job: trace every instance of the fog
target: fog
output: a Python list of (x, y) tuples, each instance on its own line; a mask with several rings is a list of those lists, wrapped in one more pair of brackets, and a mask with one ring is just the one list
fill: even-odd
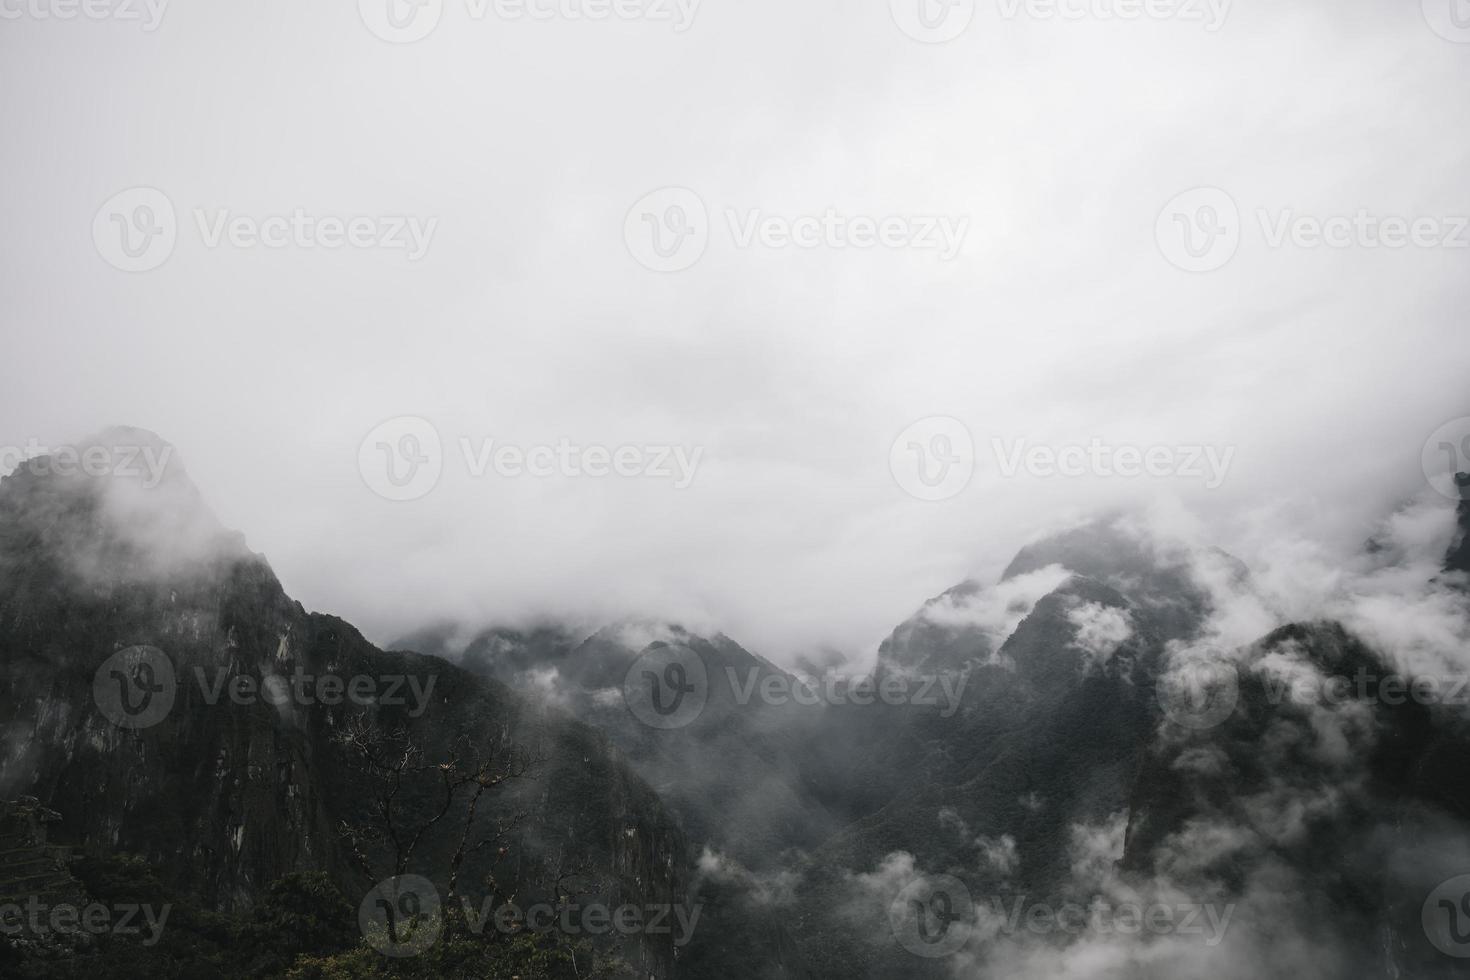
[[(833, 652), (860, 661), (921, 602), (971, 575), (992, 581), (1028, 537), (1102, 508), (1143, 504), (1258, 568), (1330, 570), (1400, 504), (1425, 492), (1425, 441), (1470, 408), (1463, 383), (1470, 352), (1466, 173), (1470, 146), (1470, 45), (1447, 39), (1432, 2), (1232, 3), (1218, 24), (1163, 18), (1047, 17), (1007, 3), (981, 3), (964, 33), (941, 45), (907, 37), (887, 4), (717, 2), (667, 8), (676, 21), (506, 18), (449, 0), (434, 31), (414, 44), (382, 41), (354, 3), (312, 7), (275, 1), (240, 6), (164, 5), (155, 30), (117, 18), (60, 20), (12, 3), (0, 28), (1, 289), (7, 350), (0, 387), (0, 463), (122, 423), (168, 438), (219, 519), (267, 556), (294, 598), (352, 621), (381, 643), (429, 623), (657, 617), (722, 631), (780, 664)], [(1211, 477), (1007, 474), (1018, 439), (1026, 446), (1197, 447), (1228, 463)], [(936, 248), (741, 245), (755, 215), (821, 218), (828, 213), (966, 230), (952, 259)], [(977, 447), (973, 479), (944, 500), (916, 500), (889, 466), (899, 436), (931, 416), (959, 420)], [(667, 447), (672, 477), (473, 474), (500, 446)], [(1158, 237), (1174, 198), (1197, 188), (1220, 188), (1239, 209), (1239, 248), (1219, 268), (1191, 273)], [(385, 421), (426, 419), (443, 442), (442, 477), (417, 500), (386, 500), (360, 465)], [(689, 189), (706, 210), (707, 248), (687, 269), (657, 272), (626, 230), (652, 191)], [(103, 245), (113, 196), (139, 186), (163, 192), (177, 214), (173, 249), (156, 268), (133, 272)], [(228, 224), (298, 214), (399, 224), (405, 248), (251, 244)], [(1359, 215), (1436, 221), (1444, 236), (1433, 246), (1272, 244), (1284, 221)], [(1313, 609), (1331, 589), (1291, 574), (1271, 583), (1286, 612)], [(1392, 620), (1363, 601), (1356, 622), (1382, 638)]]

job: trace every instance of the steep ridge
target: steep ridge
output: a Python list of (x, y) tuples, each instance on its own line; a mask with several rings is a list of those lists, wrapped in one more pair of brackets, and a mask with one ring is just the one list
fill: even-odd
[[(377, 879), (393, 871), (397, 856), (381, 820), (382, 778), (371, 773), (344, 733), (364, 730), (403, 737), (424, 759), (530, 760), (529, 771), (488, 796), (477, 816), (476, 837), (499, 816), (516, 818), (503, 847), (473, 850), (460, 870), (460, 894), (480, 894), (493, 874), (497, 893), (527, 900), (549, 892), (558, 877), (575, 871), (609, 905), (683, 903), (694, 855), (658, 799), (598, 732), (437, 658), (379, 651), (344, 621), (308, 612), (286, 595), (268, 565), (214, 519), (176, 460), (156, 487), (113, 475), (60, 474), (42, 458), (0, 480), (0, 730), (0, 799), (32, 795), (62, 815), (55, 833), (89, 855), (126, 853), (144, 858), (171, 887), (221, 911), (248, 909), (288, 872), (325, 870), (355, 907)], [(460, 828), (470, 813), (461, 793), (405, 869), (429, 877), (443, 892)], [(432, 770), (406, 779), (394, 806), (401, 828), (427, 824), (443, 798)], [(671, 936), (642, 933), (620, 952), (641, 975), (672, 976), (676, 957)], [(143, 707), (143, 714), (116, 724), (109, 706)]]
[[(1223, 553), (1151, 542), (1114, 517), (1025, 548), (994, 587), (966, 583), (929, 602), (884, 645), (880, 670), (950, 669), (970, 678), (962, 711), (947, 722), (877, 712), (868, 719), (884, 731), (904, 730), (926, 748), (908, 760), (923, 776), (872, 815), (845, 828), (810, 859), (794, 907), (824, 911), (803, 916), (797, 939), (828, 976), (1088, 976), (1314, 977), (1458, 975), (1459, 964), (1427, 941), (1420, 910), (1437, 883), (1470, 869), (1470, 732), (1463, 703), (1427, 704), (1371, 694), (1324, 705), (1297, 705), (1281, 692), (1305, 677), (1394, 677), (1403, 672), (1335, 622), (1284, 625), (1237, 655), (1212, 647), (1213, 589), (1244, 592), (1250, 584), (1243, 565)], [(1233, 927), (1208, 943), (1146, 934), (1130, 945), (1084, 930), (1080, 937), (1004, 922), (1012, 901), (1040, 903), (1049, 915), (1063, 905), (1126, 900), (1237, 914)], [(975, 904), (966, 925), (983, 938), (950, 957), (893, 942), (904, 914), (882, 906), (901, 886), (947, 875)], [(1208, 654), (1206, 682), (1221, 668), (1240, 679), (1227, 702), (1178, 700), (1174, 673)]]
[[(819, 706), (769, 703), (761, 694), (761, 685), (770, 678), (792, 686), (797, 680), (723, 635), (706, 638), (675, 624), (631, 621), (608, 626), (577, 642), (572, 634), (552, 627), (486, 631), (469, 644), (460, 662), (473, 670), (562, 706), (606, 734), (679, 817), (692, 843), (732, 854), (751, 867), (775, 865), (786, 848), (814, 846), (839, 826), (810, 783), (818, 765), (808, 733), (817, 734), (823, 723)], [(700, 667), (698, 708), (688, 720), (666, 728), (655, 727), (629, 710), (625, 686), (642, 684), (640, 663), (645, 654), (660, 647), (675, 649)]]
[[(1130, 516), (1112, 514), (1027, 545), (993, 585), (967, 581), (928, 601), (885, 640), (870, 679), (806, 699), (816, 689), (722, 635), (703, 636), (671, 623), (626, 621), (585, 634), (554, 623), (479, 633), (452, 664), (453, 629), (429, 629), (381, 652), (344, 621), (305, 610), (286, 595), (267, 564), (214, 520), (179, 467), (156, 487), (24, 469), (0, 482), (0, 800), (29, 794), (61, 814), (56, 833), (88, 854), (136, 853), (213, 909), (248, 909), (287, 873), (323, 869), (356, 904), (393, 861), (380, 821), (381, 788), (353, 755), (355, 733), (400, 734), (427, 758), (526, 759), (533, 771), (504, 782), (486, 805), (515, 823), (503, 845), (469, 855), (459, 879), (525, 898), (550, 895), (569, 869), (607, 902), (701, 903), (706, 914), (689, 947), (642, 935), (619, 950), (638, 975), (703, 977), (1206, 976), (1454, 976), (1458, 965), (1429, 942), (1425, 898), (1442, 880), (1470, 871), (1470, 727), (1462, 704), (1386, 698), (1378, 688), (1323, 700), (1332, 677), (1420, 678), (1338, 620), (1284, 622), (1244, 648), (1219, 647), (1216, 623), (1253, 584), (1245, 566), (1225, 553), (1164, 539)], [(1169, 936), (1025, 935), (997, 911), (1013, 899), (1086, 902), (1099, 896), (1228, 907), (1234, 922), (1209, 944)], [(962, 923), (978, 938), (945, 956), (901, 940), (906, 916), (930, 914), (903, 896), (933, 876), (947, 876), (974, 900)], [(1432, 586), (1436, 611), (1462, 604), (1468, 504), (1459, 503), (1459, 531)], [(143, 680), (174, 702), (158, 719), (136, 728), (108, 716), (108, 691), (135, 696)], [(284, 696), (297, 676), (369, 678), (363, 703)], [(455, 835), (430, 833), (413, 862), (447, 894)], [(440, 800), (432, 778), (403, 785), (403, 818), (424, 819)], [(1224, 711), (1216, 696), (1179, 703), (1178, 680), (1229, 681)], [(253, 678), (259, 695), (237, 700), (228, 693), (237, 678)], [(1401, 553), (1384, 544), (1373, 560), (1396, 563)], [(469, 816), (458, 801), (446, 821)]]

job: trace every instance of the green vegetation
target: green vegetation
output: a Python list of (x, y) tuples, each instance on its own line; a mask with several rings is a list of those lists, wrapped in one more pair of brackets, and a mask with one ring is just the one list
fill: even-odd
[(293, 980), (436, 980), (442, 978), (489, 980), (623, 980), (635, 976), (627, 966), (585, 942), (575, 943), (557, 934), (475, 935), (452, 927), (440, 941), (418, 957), (391, 959), (368, 946), (359, 934), (355, 911), (324, 873), (291, 874), (272, 884), (264, 901), (246, 915), (233, 917), (202, 910), (168, 891), (147, 864), (135, 858), (82, 859), (71, 869), (94, 901), (113, 908), (128, 905), (168, 906), (169, 915), (155, 942), (147, 929), (133, 935), (105, 934), (63, 942), (59, 936), (42, 943), (24, 935), (0, 940), (0, 976), (29, 980), (95, 980), (98, 976), (163, 980), (286, 978)]

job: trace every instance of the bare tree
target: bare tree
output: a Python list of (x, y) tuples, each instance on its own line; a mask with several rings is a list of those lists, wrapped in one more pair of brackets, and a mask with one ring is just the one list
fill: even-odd
[[(513, 747), (503, 752), (481, 750), (478, 755), (468, 737), (458, 740), (439, 761), (430, 761), (422, 743), (416, 740), (401, 726), (386, 730), (362, 714), (351, 718), (339, 731), (335, 739), (347, 749), (355, 767), (379, 786), (373, 805), (378, 825), (366, 829), (343, 822), (340, 831), (354, 858), (370, 878), (379, 874), (367, 854), (373, 844), (384, 843), (392, 854), (392, 876), (406, 875), (422, 840), (448, 818), (458, 799), (468, 801), (448, 869), (448, 905), (453, 908), (458, 893), (459, 877), (466, 857), (488, 846), (501, 846), (528, 815), (523, 811), (494, 818), (488, 828), (480, 818), (483, 796), (513, 780), (530, 777), (546, 760), (544, 755)], [(405, 784), (427, 779), (437, 786), (437, 801), (426, 814), (410, 812), (403, 802)], [(491, 888), (498, 890), (491, 875)]]

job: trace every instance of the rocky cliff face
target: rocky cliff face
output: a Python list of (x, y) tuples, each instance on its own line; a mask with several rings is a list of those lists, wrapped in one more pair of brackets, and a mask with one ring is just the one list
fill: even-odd
[[(1023, 549), (997, 583), (965, 582), (928, 602), (888, 637), (862, 699), (852, 684), (814, 689), (723, 636), (700, 636), (668, 623), (624, 623), (584, 634), (556, 626), (484, 632), (451, 664), (448, 637), (434, 630), (398, 645), (431, 652), (382, 652), (341, 619), (308, 611), (285, 594), (266, 562), (215, 520), (178, 466), (154, 487), (40, 469), (0, 480), (0, 800), (29, 796), (60, 814), (52, 834), (92, 855), (139, 854), (173, 887), (220, 911), (250, 908), (289, 872), (324, 870), (354, 903), (393, 870), (427, 875), (446, 896), (463, 826), (504, 837), (467, 855), (454, 886), (461, 895), (547, 899), (568, 876), (606, 904), (704, 905), (700, 927), (686, 948), (667, 935), (636, 935), (619, 950), (640, 977), (1298, 976), (1454, 976), (1459, 962), (1433, 947), (1421, 918), (1435, 883), (1470, 870), (1470, 740), (1463, 692), (1439, 687), (1440, 700), (1388, 697), (1376, 686), (1323, 699), (1333, 678), (1423, 680), (1381, 645), (1406, 622), (1433, 622), (1435, 643), (1465, 621), (1467, 503), (1442, 568), (1422, 569), (1386, 538), (1365, 563), (1395, 589), (1340, 609), (1344, 619), (1291, 623), (1252, 605), (1252, 643), (1221, 645), (1221, 623), (1236, 623), (1252, 577), (1230, 555), (1159, 539), (1120, 515), (1072, 528)], [(1160, 935), (1032, 934), (1005, 918), (1004, 904), (1098, 899), (1203, 904), (1235, 916), (1210, 945)], [(471, 761), (497, 784), (478, 811), (442, 784)], [(904, 897), (941, 875), (971, 899), (962, 911)], [(363, 745), (412, 750), (413, 765), (389, 779), (362, 754)], [(952, 952), (930, 950), (958, 922), (975, 938)], [(1229, 690), (1178, 688), (1199, 670)], [(11, 847), (12, 872), (34, 870), (35, 854)], [(923, 916), (920, 945), (904, 942), (905, 916)], [(405, 862), (402, 841), (437, 819)], [(914, 696), (890, 701), (875, 694), (890, 682)], [(384, 828), (384, 789), (397, 785)], [(1447, 548), (1436, 530), (1431, 565)]]
[(1459, 534), (1446, 559), (1446, 567), (1451, 571), (1470, 574), (1470, 473), (1456, 474), (1456, 482), (1461, 491), (1462, 497), (1457, 507), (1457, 519)]
[[(483, 893), (492, 874), (502, 897), (544, 895), (556, 876), (574, 873), (610, 904), (682, 903), (693, 855), (659, 801), (601, 734), (436, 658), (379, 651), (340, 619), (308, 612), (286, 595), (265, 561), (217, 524), (176, 462), (159, 485), (148, 487), (113, 476), (58, 475), (43, 459), (0, 481), (0, 727), (0, 800), (32, 795), (62, 815), (55, 834), (91, 854), (126, 853), (144, 857), (171, 886), (221, 911), (246, 908), (289, 871), (325, 870), (355, 905), (377, 878), (393, 872), (396, 853), (380, 815), (384, 781), (368, 771), (343, 733), (363, 729), (404, 735), (430, 764), (449, 758), (535, 760), (528, 772), (483, 801), (476, 836), (500, 817), (516, 818), (503, 846), (472, 852), (459, 876), (461, 894)], [(462, 794), (422, 842), (407, 870), (444, 884), (469, 804)], [(424, 824), (441, 808), (432, 769), (424, 779), (407, 778), (395, 805), (400, 831)], [(671, 937), (643, 935), (622, 952), (643, 975), (671, 976), (676, 958)]]
[[(1463, 698), (1448, 699), (1455, 677), (1417, 677), (1335, 622), (1286, 624), (1241, 651), (1213, 647), (1212, 620), (1232, 614), (1213, 598), (1245, 591), (1250, 580), (1240, 563), (1215, 551), (1190, 553), (1138, 538), (1124, 526), (1108, 523), (1074, 530), (1026, 549), (990, 590), (970, 582), (929, 602), (884, 645), (880, 670), (959, 670), (971, 679), (964, 710), (948, 723), (874, 714), (869, 720), (924, 747), (906, 761), (923, 774), (870, 816), (845, 829), (823, 848), (804, 882), (801, 906), (836, 910), (804, 920), (803, 946), (833, 946), (849, 976), (1021, 975), (1310, 977), (1458, 975), (1459, 962), (1430, 945), (1420, 916), (1427, 896), (1470, 854), (1470, 743)], [(932, 960), (865, 939), (881, 922), (854, 915), (855, 882), (874, 889), (887, 873), (896, 881), (951, 875), (975, 901), (973, 933), (989, 937), (956, 956)], [(1130, 901), (1233, 911), (1233, 931), (1213, 945), (1144, 932), (1135, 943), (1119, 944), (1116, 935), (1016, 927), (1001, 914), (1013, 898), (1041, 904), (1049, 915), (1065, 902)], [(1201, 701), (1175, 699), (1174, 671), (1205, 656), (1207, 688), (1216, 669), (1228, 674), (1228, 691), (1200, 690)], [(1443, 700), (1393, 696), (1393, 682), (1411, 689), (1416, 680), (1434, 681)], [(1361, 677), (1369, 687), (1334, 700), (1329, 679)], [(1401, 610), (1380, 606), (1386, 626), (1419, 616), (1405, 594)], [(1449, 592), (1436, 592), (1435, 608), (1464, 620)], [(1453, 569), (1464, 546), (1461, 538), (1447, 563)]]
[[(1470, 736), (1461, 704), (1411, 696), (1414, 682), (1336, 622), (1283, 626), (1247, 649), (1239, 663), (1239, 697), (1234, 711), (1217, 725), (1198, 731), (1167, 724), (1153, 742), (1133, 788), (1123, 868), (1147, 881), (1161, 876), (1192, 893), (1231, 896), (1262, 920), (1261, 895), (1275, 889), (1300, 898), (1271, 902), (1272, 928), (1290, 931), (1299, 947), (1316, 949), (1311, 975), (1459, 976), (1459, 964), (1428, 944), (1419, 920), (1426, 896), (1457, 868), (1443, 859), (1463, 851), (1470, 812)], [(1259, 931), (1266, 923), (1260, 919), (1244, 927)]]

